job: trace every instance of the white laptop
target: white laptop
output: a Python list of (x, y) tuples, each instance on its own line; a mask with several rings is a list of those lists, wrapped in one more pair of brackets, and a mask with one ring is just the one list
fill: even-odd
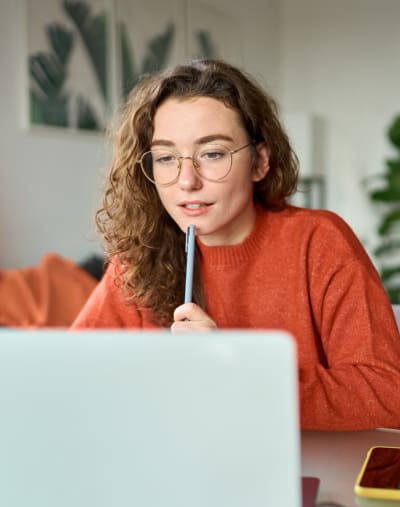
[(10, 507), (301, 507), (297, 371), (294, 340), (286, 333), (274, 331), (220, 331), (208, 333), (174, 334), (167, 332), (90, 331), (86, 332), (49, 331), (14, 331), (0, 330), (0, 506)]

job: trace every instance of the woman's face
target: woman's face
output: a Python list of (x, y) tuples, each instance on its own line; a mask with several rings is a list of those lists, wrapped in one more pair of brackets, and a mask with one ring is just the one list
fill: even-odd
[[(253, 200), (253, 183), (262, 179), (268, 171), (268, 156), (266, 148), (262, 145), (256, 147), (257, 156), (254, 158), (254, 148), (249, 146), (232, 155), (232, 168), (228, 175), (218, 182), (202, 179), (195, 170), (191, 159), (183, 159), (179, 177), (176, 182), (169, 186), (156, 185), (159, 196), (166, 210), (183, 232), (190, 223), (195, 225), (197, 235), (205, 245), (231, 245), (239, 243), (250, 233), (255, 221), (255, 210)], [(249, 143), (247, 134), (236, 111), (232, 110), (216, 99), (205, 97), (180, 100), (171, 98), (162, 103), (156, 112), (154, 119), (154, 132), (152, 142), (152, 150), (159, 149), (173, 151), (179, 156), (191, 157), (193, 153), (211, 145), (218, 145), (233, 151)], [(219, 154), (207, 150), (204, 156), (207, 164)], [(168, 159), (163, 156), (161, 162)]]

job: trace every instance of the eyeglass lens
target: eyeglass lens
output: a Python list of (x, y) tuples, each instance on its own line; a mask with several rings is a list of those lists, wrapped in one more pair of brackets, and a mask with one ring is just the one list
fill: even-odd
[(173, 182), (177, 180), (182, 164), (186, 158), (191, 159), (194, 168), (201, 177), (209, 180), (216, 181), (224, 178), (230, 172), (232, 161), (232, 152), (225, 147), (216, 145), (207, 145), (196, 151), (192, 157), (180, 157), (176, 152), (162, 148), (157, 148), (145, 153), (142, 157), (141, 162), (142, 169), (147, 177), (156, 184), (165, 185)]

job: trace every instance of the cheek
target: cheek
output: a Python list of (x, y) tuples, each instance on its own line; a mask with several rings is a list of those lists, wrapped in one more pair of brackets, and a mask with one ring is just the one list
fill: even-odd
[(160, 188), (162, 189), (156, 188), (157, 190), (158, 195), (163, 206), (168, 209), (172, 199), (170, 195), (170, 192), (168, 192), (168, 188)]
[(253, 189), (254, 185), (254, 170), (249, 167), (245, 168), (239, 168), (235, 178), (231, 186), (233, 191), (242, 194), (247, 193)]

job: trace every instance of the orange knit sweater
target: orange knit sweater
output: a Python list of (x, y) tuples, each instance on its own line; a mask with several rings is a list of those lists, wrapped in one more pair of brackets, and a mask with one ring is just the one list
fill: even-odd
[[(377, 273), (363, 247), (345, 222), (331, 211), (301, 209), (290, 206), (280, 212), (269, 212), (258, 208), (256, 224), (248, 238), (237, 246), (207, 247), (199, 242), (202, 258), (202, 271), (208, 312), (220, 328), (275, 328), (287, 330), (296, 338), (298, 345), (299, 381), (301, 424), (303, 429), (333, 430), (351, 430), (381, 427), (400, 427), (400, 338), (391, 306)], [(99, 327), (155, 328), (148, 310), (124, 303), (120, 292), (114, 284), (114, 268), (111, 263), (107, 272), (73, 325), (73, 329)]]

